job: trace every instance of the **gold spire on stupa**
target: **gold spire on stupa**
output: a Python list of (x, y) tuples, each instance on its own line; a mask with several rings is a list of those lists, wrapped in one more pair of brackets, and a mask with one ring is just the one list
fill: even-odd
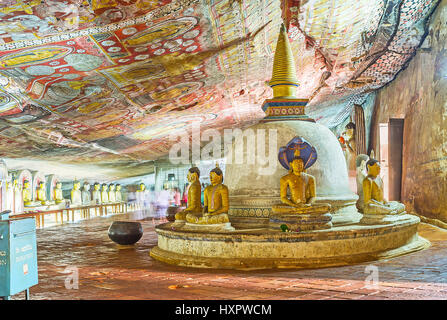
[(296, 73), (295, 63), (285, 26), (282, 24), (281, 26), (274, 57), (272, 77), (269, 82), (269, 86), (272, 87), (274, 98), (296, 98), (295, 95), (296, 88), (299, 85)]

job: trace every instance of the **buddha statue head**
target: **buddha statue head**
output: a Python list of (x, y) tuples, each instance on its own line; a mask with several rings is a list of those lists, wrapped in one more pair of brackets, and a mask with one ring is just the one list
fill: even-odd
[(23, 185), (23, 189), (30, 189), (30, 184), (29, 180), (24, 180)]
[(121, 191), (121, 187), (122, 188), (120, 184), (117, 184), (116, 187), (116, 191)]
[(187, 176), (188, 181), (191, 183), (192, 183), (199, 180), (200, 176), (200, 172), (199, 168), (195, 167), (193, 167), (189, 169)]
[(62, 183), (58, 181), (56, 184), (56, 189), (61, 189), (62, 185)]
[(373, 177), (377, 177), (380, 173), (381, 169), (379, 161), (375, 159), (370, 159), (366, 164), (367, 169), (368, 171), (368, 175)]
[(94, 191), (99, 191), (100, 189), (100, 184), (97, 182), (95, 182), (94, 185)]
[(109, 186), (109, 190), (112, 191), (116, 190), (115, 189), (115, 185), (114, 184), (110, 184)]
[(40, 183), (39, 181), (38, 187), (39, 185), (39, 189), (45, 189), (45, 182), (41, 181)]
[(144, 183), (140, 183), (139, 188), (140, 191), (144, 191), (146, 188)]
[(84, 182), (83, 186), (83, 190), (85, 191), (89, 191), (90, 189), (90, 184), (88, 182)]
[(102, 186), (102, 191), (107, 191), (108, 187), (106, 183), (103, 183)]
[(212, 185), (214, 186), (222, 183), (223, 181), (223, 173), (221, 169), (217, 166), (215, 166), (217, 167), (210, 171), (210, 180)]

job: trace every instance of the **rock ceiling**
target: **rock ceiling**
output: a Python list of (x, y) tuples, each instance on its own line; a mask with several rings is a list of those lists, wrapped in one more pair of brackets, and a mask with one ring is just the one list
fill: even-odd
[(219, 129), (246, 126), (264, 117), (260, 107), (264, 99), (271, 97), (271, 89), (265, 85), (271, 76), (271, 66), (280, 24), (285, 21), (295, 56), (300, 84), (296, 96), (310, 99), (308, 110), (319, 121), (331, 127), (346, 119), (354, 101), (361, 101), (365, 95), (391, 81), (410, 59), (424, 38), (428, 19), (439, 1), (431, 0), (269, 0), (87, 0), (46, 1), (34, 0), (1, 0), (0, 5), (0, 157), (16, 158), (49, 159), (70, 163), (94, 163), (110, 166), (130, 165), (159, 158), (167, 154), (172, 142), (168, 139), (170, 133), (189, 128), (199, 121), (202, 127)]

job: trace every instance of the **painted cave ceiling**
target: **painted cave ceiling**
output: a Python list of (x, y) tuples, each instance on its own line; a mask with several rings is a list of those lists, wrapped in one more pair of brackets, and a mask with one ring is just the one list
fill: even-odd
[(310, 99), (307, 110), (317, 121), (332, 127), (347, 119), (353, 103), (361, 103), (365, 96), (392, 80), (411, 58), (423, 39), (427, 28), (427, 21), (437, 4), (437, 0), (206, 0), (72, 0), (62, 1), (44, 0), (1, 0), (0, 5), (0, 157), (14, 158), (49, 159), (70, 163), (95, 163), (108, 166), (128, 165), (164, 157), (173, 142), (169, 140), (169, 133), (190, 128), (192, 123), (200, 122), (202, 128), (220, 129), (247, 126), (264, 117), (261, 107), (263, 100), (271, 97), (273, 91), (265, 84), (270, 78), (274, 50), (281, 23), (285, 20), (295, 58), (300, 85), (296, 96)]

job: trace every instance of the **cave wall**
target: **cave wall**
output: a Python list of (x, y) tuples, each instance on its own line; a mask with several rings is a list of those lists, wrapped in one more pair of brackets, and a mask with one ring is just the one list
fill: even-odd
[(427, 37), (406, 69), (399, 73), (395, 80), (380, 90), (377, 95), (371, 130), (371, 145), (377, 154), (379, 150), (379, 123), (386, 123), (391, 118), (404, 118), (404, 135), (402, 177), (402, 200), (406, 205), (408, 211), (447, 222), (447, 0), (443, 0), (439, 5), (431, 18)]

